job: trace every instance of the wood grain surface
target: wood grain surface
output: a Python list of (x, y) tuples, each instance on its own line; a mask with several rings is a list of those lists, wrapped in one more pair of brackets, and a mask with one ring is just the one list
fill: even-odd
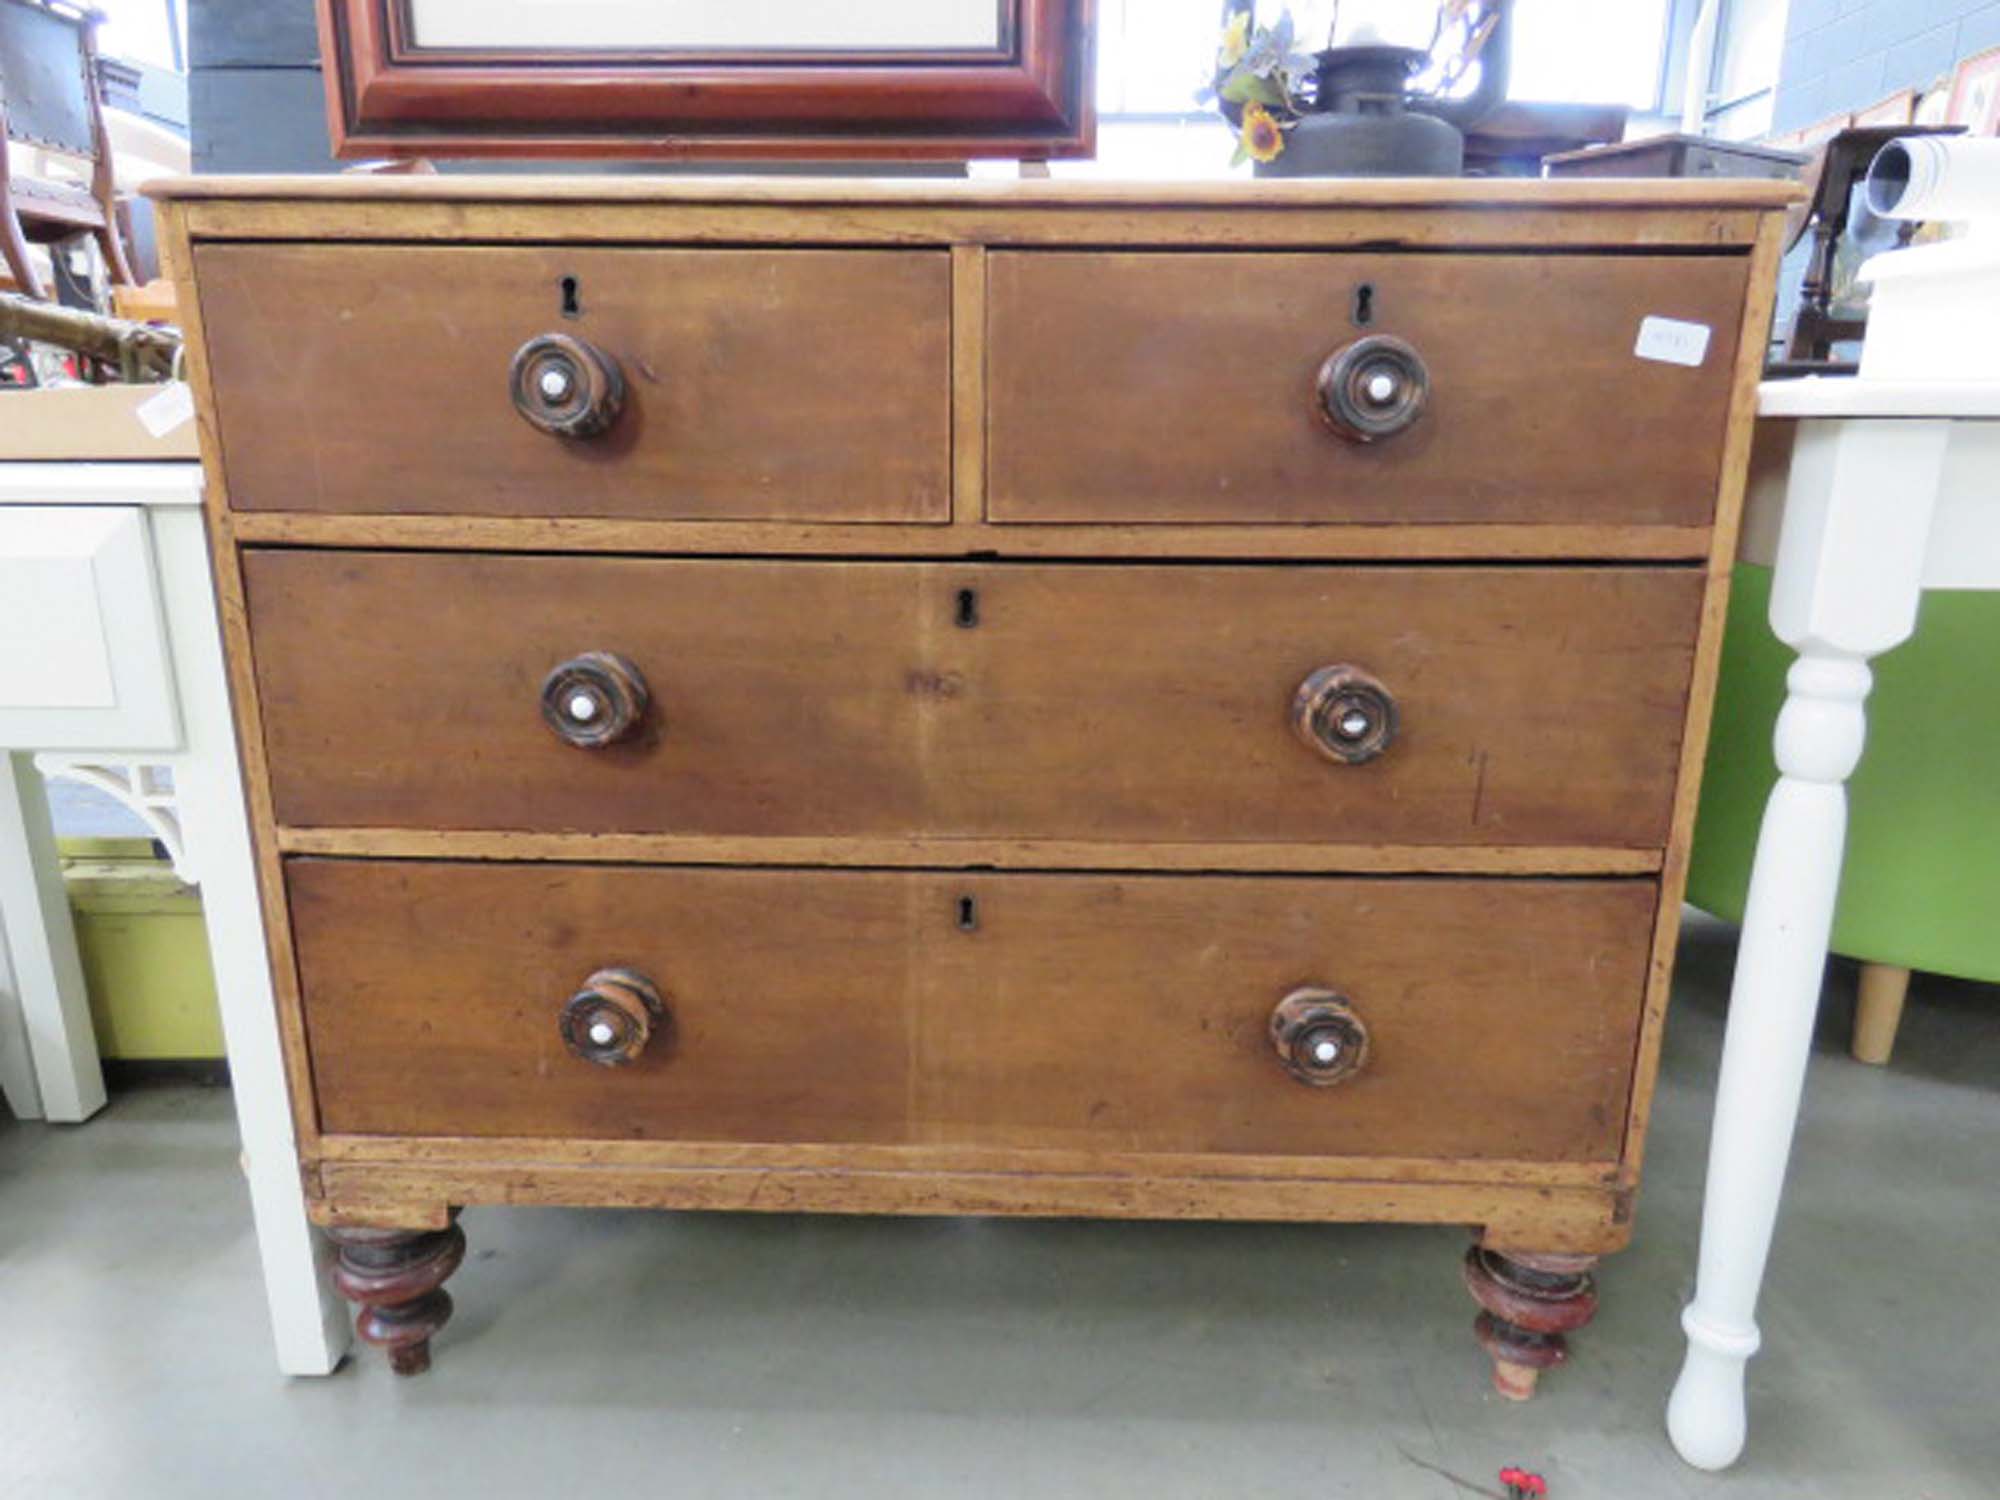
[[(339, 1133), (989, 1145), (1019, 1148), (1610, 1160), (1618, 1150), (1654, 900), (1652, 882), (1129, 877), (430, 864), (292, 860), (288, 873), (322, 1128)], [(646, 973), (666, 995), (673, 1024), (628, 1068), (600, 1069), (565, 1052), (555, 1018), (579, 981), (609, 963)], [(1371, 1062), (1360, 1077), (1331, 1090), (1298, 1085), (1272, 1054), (1265, 1024), (1281, 996), (1305, 981), (1339, 986), (1372, 1028)]]
[(1804, 196), (1797, 184), (1753, 180), (1417, 178), (1156, 182), (1059, 179), (898, 180), (882, 177), (720, 178), (522, 173), (430, 177), (265, 175), (157, 178), (144, 184), (147, 195), (163, 201), (288, 201), (324, 215), (327, 205), (371, 202), (428, 205), (555, 203), (574, 208), (624, 202), (684, 206), (700, 204), (922, 208), (988, 204), (1010, 207), (1063, 206), (1083, 212), (1140, 207), (1165, 217), (1197, 210), (1380, 208), (1413, 211), (1471, 207), (1589, 220), (1596, 211), (1636, 208), (1661, 210), (1662, 230), (1684, 229), (1701, 209), (1780, 210)]
[(443, 1226), (456, 1205), (497, 1204), (756, 1212), (1406, 1223), (1480, 1226), (1482, 1244), (1497, 1249), (1610, 1253), (1630, 1242), (1629, 1195), (1604, 1189), (1421, 1182), (1401, 1178), (1282, 1180), (1165, 1174), (1074, 1174), (1025, 1168), (1000, 1173), (873, 1171), (842, 1166), (824, 1169), (611, 1167), (515, 1160), (477, 1164), (329, 1163), (319, 1169), (311, 1213), (319, 1224)]
[(1662, 850), (1603, 846), (1354, 844), (965, 839), (952, 837), (774, 836), (723, 837), (697, 834), (595, 834), (330, 827), (279, 827), (276, 842), (284, 853), (361, 857), (635, 862), (889, 868), (989, 868), (1024, 870), (1154, 870), (1190, 872), (1517, 875), (1652, 875), (1662, 869)]
[(1735, 354), (1731, 413), (1722, 458), (1723, 479), (1710, 555), (1676, 789), (1676, 802), (1663, 868), (1644, 1012), (1634, 1064), (1635, 1082), (1623, 1155), (1627, 1183), (1636, 1191), (1643, 1160), (1676, 957), (1689, 864), (1724, 645), (1729, 598), (1744, 513), (1745, 492), (1757, 419), (1757, 389), (1761, 380), (1785, 240), (1783, 220), (1774, 215), (1764, 223), (1751, 264), (1748, 301)]
[(1513, 525), (1224, 524), (990, 525), (972, 508), (981, 489), (966, 472), (964, 443), (959, 447), (959, 490), (951, 524), (720, 522), (563, 518), (316, 514), (299, 512), (229, 512), (232, 536), (246, 544), (348, 548), (714, 555), (1071, 558), (1200, 559), (1529, 562), (1563, 560), (1703, 563), (1711, 551), (1708, 526)]
[[(865, 564), (250, 551), (244, 562), (275, 808), (282, 825), (746, 836), (919, 835), (1125, 841), (1658, 846), (1665, 837), (1702, 578), (1689, 569), (1483, 569)], [(1367, 668), (1396, 695), (1403, 728), (1391, 751), (1365, 766), (1335, 765), (1298, 742), (1288, 720), (1294, 690), (1314, 669), (1343, 660)], [(568, 745), (541, 722), (538, 685), (556, 663), (585, 651), (614, 651), (645, 675), (654, 708), (634, 739), (593, 751)]]
[[(321, 1222), (441, 1229), (455, 1203), (1464, 1222), (1506, 1252), (1611, 1251), (1629, 1236), (1782, 204), (1795, 190), (1768, 183), (1400, 181), (1193, 185), (363, 177), (158, 184), (190, 332), (218, 574), (306, 1184)], [(522, 340), (554, 330), (618, 356), (641, 415), (597, 451), (537, 435), (507, 406), (506, 363)], [(1328, 431), (1309, 405), (1318, 362), (1364, 330), (1409, 339), (1426, 359), (1434, 403), (1412, 431), (1360, 451)], [(539, 719), (538, 684), (556, 662), (597, 649), (633, 659), (655, 704), (642, 735), (605, 753), (563, 745)], [(1397, 699), (1397, 743), (1368, 765), (1335, 766), (1300, 745), (1284, 716), (1300, 679), (1335, 662), (1372, 672)], [(623, 964), (652, 974), (675, 1020), (630, 1068), (602, 1069), (565, 1051), (555, 1017), (587, 973)], [(1350, 993), (1372, 1030), (1368, 1070), (1333, 1090), (1294, 1083), (1264, 1036), (1279, 997), (1309, 983)], [(1633, 357), (1643, 315), (1709, 323), (1709, 350), (1693, 369)], [(562, 276), (578, 277), (578, 317), (561, 315)]]
[[(229, 502), (237, 510), (811, 521), (944, 521), (950, 510), (950, 261), (944, 252), (366, 246), (197, 245), (195, 254)], [(525, 341), (554, 331), (588, 339), (623, 366), (627, 410), (598, 438), (565, 440), (536, 430), (510, 406), (508, 364)], [(573, 279), (575, 316), (565, 315), (564, 278)]]
[[(1559, 194), (1532, 204), (1516, 193), (1442, 194), (1420, 184), (1399, 203), (1391, 193), (1266, 193), (1238, 180), (1214, 189), (1085, 183), (906, 185), (870, 182), (844, 202), (815, 183), (801, 190), (770, 181), (687, 187), (659, 176), (636, 179), (639, 190), (621, 190), (615, 177), (554, 180), (434, 177), (448, 189), (437, 194), (311, 193), (312, 184), (343, 179), (252, 178), (237, 192), (164, 196), (182, 203), (195, 241), (434, 242), (453, 244), (679, 244), (945, 247), (964, 244), (1278, 249), (1635, 250), (1733, 254), (1749, 250), (1765, 211), (1738, 197), (1607, 195), (1574, 211)], [(1781, 202), (1797, 193), (1792, 185), (1747, 183)], [(562, 189), (585, 183), (606, 185), (601, 197)], [(454, 194), (448, 185), (473, 180), (480, 190)], [(1063, 191), (1016, 193), (1017, 186)]]
[[(1706, 525), (1713, 514), (1746, 267), (1738, 258), (996, 252), (989, 257), (989, 519), (1020, 522), (1608, 523)], [(1430, 371), (1429, 405), (1409, 430), (1366, 444), (1331, 431), (1316, 406), (1320, 365), (1355, 338), (1387, 334), (1413, 345)], [(1641, 320), (1655, 314), (1709, 329), (1709, 348), (1698, 369), (1634, 356)]]

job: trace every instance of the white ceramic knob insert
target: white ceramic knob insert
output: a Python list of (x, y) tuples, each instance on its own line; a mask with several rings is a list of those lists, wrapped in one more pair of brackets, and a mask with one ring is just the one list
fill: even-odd
[(1343, 718), (1340, 725), (1342, 732), (1351, 737), (1358, 737), (1368, 730), (1371, 721), (1364, 715), (1359, 713), (1351, 713)]
[(608, 1046), (615, 1040), (616, 1034), (615, 1030), (608, 1022), (598, 1021), (589, 1028), (589, 1037), (592, 1042), (601, 1046)]
[(1366, 393), (1371, 400), (1378, 404), (1387, 404), (1394, 396), (1398, 387), (1394, 375), (1384, 372), (1371, 376), (1367, 382)]
[(1330, 1064), (1338, 1058), (1340, 1051), (1339, 1043), (1323, 1039), (1315, 1044), (1313, 1051), (1315, 1061), (1323, 1065)]
[(560, 401), (566, 399), (572, 388), (572, 380), (568, 373), (558, 368), (551, 367), (544, 370), (539, 377), (539, 387), (545, 398), (551, 401)]
[(567, 707), (570, 717), (579, 722), (588, 722), (596, 717), (598, 712), (598, 703), (591, 695), (578, 693), (569, 700)]

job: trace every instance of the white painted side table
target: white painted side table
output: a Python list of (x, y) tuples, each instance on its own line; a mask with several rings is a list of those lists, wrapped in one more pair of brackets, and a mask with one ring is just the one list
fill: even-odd
[(1970, 232), (1876, 256), (1859, 270), (1873, 292), (1858, 374), (1766, 383), (1761, 389), (1742, 555), (1771, 564), (1770, 626), (1797, 653), (1773, 738), (1779, 777), (1765, 808), (1747, 896), (1718, 1085), (1695, 1296), (1682, 1316), (1689, 1350), (1666, 1411), (1669, 1434), (1681, 1457), (1705, 1470), (1733, 1464), (1746, 1442), (1745, 1365), (1761, 1343), (1754, 1315), (1782, 1195), (1832, 929), (1847, 825), (1846, 783), (1863, 754), (1871, 660), (1912, 636), (1924, 589), (2000, 590), (2000, 140), (1933, 136), (1888, 142), (1869, 167), (1868, 206), (1883, 218), (1968, 226)]
[(1775, 634), (1798, 653), (1774, 736), (1780, 778), (1766, 807), (1752, 871), (1731, 997), (1709, 1160), (1696, 1294), (1683, 1316), (1689, 1352), (1668, 1406), (1668, 1431), (1682, 1458), (1703, 1469), (1733, 1464), (1745, 1443), (1744, 1367), (1761, 1342), (1753, 1316), (1775, 1226), (1825, 969), (1847, 825), (1846, 782), (1862, 755), (1871, 659), (1911, 637), (1923, 589), (2000, 589), (2000, 382), (1926, 382), (1850, 377), (1771, 382), (1763, 385), (1742, 556), (1774, 566), (1769, 618)]
[[(297, 1375), (329, 1374), (348, 1346), (347, 1317), (322, 1276), (321, 1243), (308, 1224), (303, 1202), (202, 520), (200, 466), (179, 462), (0, 462), (0, 927), (0, 1086), (16, 1115), (80, 1122), (106, 1101), (42, 780), (48, 773), (86, 779), (132, 807), (169, 849), (181, 878), (200, 884), (279, 1368)], [(0, 395), (0, 421), (34, 423), (39, 393)]]

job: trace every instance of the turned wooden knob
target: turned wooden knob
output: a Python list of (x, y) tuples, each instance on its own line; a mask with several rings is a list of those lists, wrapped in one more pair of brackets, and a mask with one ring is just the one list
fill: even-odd
[(517, 350), (510, 365), (509, 384), (514, 407), (532, 426), (555, 436), (587, 439), (608, 430), (623, 409), (626, 384), (616, 359), (584, 340), (571, 335), (552, 333), (530, 339)]
[(582, 748), (600, 748), (633, 734), (647, 712), (651, 696), (643, 677), (633, 663), (613, 653), (589, 652), (559, 664), (545, 679), (539, 694), (544, 721), (566, 742)]
[(1319, 668), (1304, 679), (1295, 693), (1290, 716), (1294, 732), (1306, 746), (1334, 761), (1346, 764), (1362, 764), (1379, 756), (1393, 743), (1399, 728), (1399, 716), (1395, 699), (1384, 685), (1371, 674), (1353, 665), (1342, 663)]
[(1345, 996), (1333, 990), (1307, 986), (1290, 992), (1275, 1008), (1270, 1019), (1270, 1037), (1281, 1062), (1297, 1081), (1321, 1087), (1339, 1084), (1360, 1071), (1368, 1059), (1369, 1037), (1366, 1025)]
[(1317, 377), (1317, 403), (1321, 416), (1336, 433), (1352, 442), (1369, 443), (1391, 436), (1415, 424), (1427, 403), (1430, 385), (1427, 367), (1413, 345), (1388, 335), (1370, 335), (1344, 346), (1323, 362)]
[(670, 1023), (663, 996), (648, 978), (629, 969), (602, 969), (589, 976), (582, 988), (565, 1003), (558, 1022), (565, 1046), (579, 1058), (607, 1067), (630, 1064), (643, 1052), (654, 1032)]

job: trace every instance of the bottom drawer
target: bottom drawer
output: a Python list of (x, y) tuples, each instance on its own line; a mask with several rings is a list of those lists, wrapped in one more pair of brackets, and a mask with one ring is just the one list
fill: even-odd
[[(1096, 1149), (1112, 1151), (1610, 1161), (1619, 1155), (1656, 894), (1650, 881), (788, 871), (293, 859), (286, 871), (320, 1124), (326, 1133)], [(571, 1054), (561, 1014), (586, 977), (609, 966), (640, 972), (656, 986), (668, 1016), (629, 1064), (605, 1067)], [(1308, 986), (1344, 994), (1367, 1037), (1362, 1066), (1335, 1087), (1302, 1082), (1283, 1065), (1271, 1034), (1274, 1009)], [(1328, 1042), (1336, 1069), (1362, 1054), (1353, 1024), (1316, 1011), (1299, 1046), (1310, 1059)]]

